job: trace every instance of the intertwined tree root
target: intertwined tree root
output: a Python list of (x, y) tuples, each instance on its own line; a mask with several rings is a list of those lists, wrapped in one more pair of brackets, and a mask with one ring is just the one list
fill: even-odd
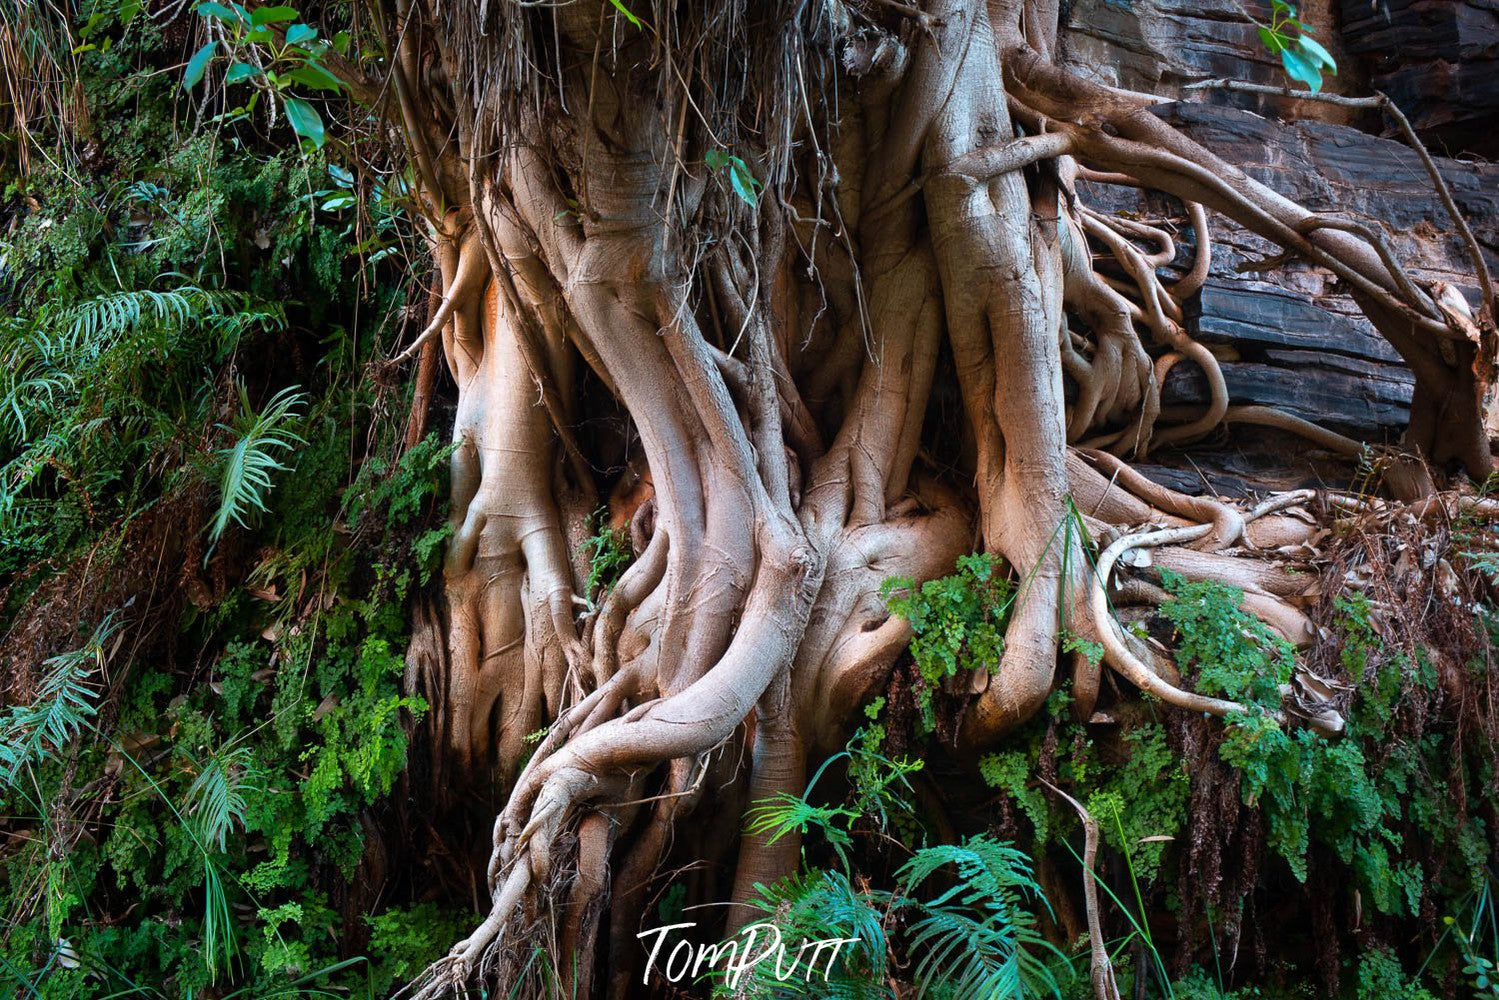
[[(481, 18), (412, 2), (381, 10), (395, 58), (386, 90), (341, 66), (355, 90), (399, 126), (431, 217), (443, 295), (429, 325), (398, 361), (439, 339), (459, 396), (443, 607), (413, 649), (410, 682), (429, 696), (447, 782), (470, 780), (496, 762), (510, 796), (494, 827), (490, 916), (412, 988), (416, 1000), (431, 1000), (479, 977), (511, 985), (524, 979), (523, 934), (545, 924), (567, 992), (629, 996), (648, 882), (679, 839), (717, 863), (738, 843), (732, 883), (713, 888), (736, 901), (797, 866), (796, 838), (738, 837), (738, 808), (697, 809), (802, 790), (807, 760), (841, 746), (855, 709), (883, 685), (910, 632), (878, 597), (888, 577), (935, 578), (975, 546), (1003, 557), (1021, 585), (1000, 660), (974, 676), (958, 742), (980, 749), (1033, 716), (1054, 687), (1064, 634), (1103, 645), (1102, 666), (1077, 653), (1069, 662), (1078, 712), (1091, 715), (1104, 668), (1176, 707), (1222, 715), (1244, 707), (1185, 690), (1168, 660), (1118, 625), (1116, 604), (1158, 602), (1162, 592), (1116, 569), (1148, 558), (1191, 579), (1220, 579), (1246, 590), (1246, 607), (1299, 647), (1313, 639), (1301, 602), (1306, 580), (1264, 557), (1312, 537), (1311, 493), (1289, 493), (1244, 506), (1157, 486), (1125, 463), (1164, 445), (1186, 445), (1230, 422), (1270, 424), (1342, 453), (1360, 445), (1276, 411), (1232, 406), (1218, 361), (1186, 329), (1184, 306), (1208, 276), (1212, 211), (1335, 273), (1417, 375), (1407, 452), (1485, 476), (1491, 465), (1480, 414), (1493, 356), (1492, 292), (1474, 316), (1410, 277), (1372, 232), (1288, 202), (1159, 120), (1149, 98), (1080, 81), (1055, 65), (1056, 3), (956, 0), (748, 7), (720, 0), (689, 14), (660, 2), (637, 30), (602, 0), (543, 8), (507, 3)], [(603, 396), (624, 409), (655, 491), (628, 522), (635, 561), (595, 608), (578, 555), (585, 514), (597, 505), (597, 444), (579, 432)], [(1148, 187), (1179, 197), (1192, 237), (1190, 263), (1169, 279), (1180, 233), (1089, 209), (1077, 180)], [(1182, 415), (1162, 405), (1161, 384), (1175, 364), (1199, 365), (1211, 390), (1207, 408)], [(962, 443), (941, 419), (944, 356), (957, 385)], [(1285, 709), (1334, 730), (1336, 715), (1301, 691)], [(1430, 487), (1424, 474), (1389, 477), (1406, 500)], [(743, 157), (715, 174), (700, 165), (708, 150)]]

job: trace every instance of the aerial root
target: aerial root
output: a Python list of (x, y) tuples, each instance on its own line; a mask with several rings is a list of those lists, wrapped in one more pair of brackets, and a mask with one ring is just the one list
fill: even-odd
[[(1105, 661), (1138, 688), (1177, 708), (1219, 716), (1250, 711), (1248, 706), (1234, 701), (1207, 696), (1181, 689), (1147, 666), (1133, 651), (1109, 606), (1106, 588), (1118, 561), (1131, 550), (1188, 544), (1209, 536), (1214, 530), (1214, 524), (1203, 523), (1133, 532), (1120, 537), (1107, 546), (1101, 554), (1089, 585), (1089, 609), (1096, 632), (1105, 650)], [(1301, 490), (1269, 498), (1242, 516), (1246, 524), (1274, 512), (1306, 502), (1316, 496), (1313, 490)], [(1314, 717), (1311, 721), (1314, 727), (1324, 731), (1340, 731), (1342, 719)], [(1275, 717), (1283, 721), (1285, 713), (1275, 712)]]
[[(1068, 418), (1068, 440), (1077, 441), (1092, 425), (1118, 420), (1121, 405), (1139, 406), (1140, 412), (1134, 426), (1094, 436), (1083, 443), (1087, 446), (1144, 458), (1153, 446), (1197, 440), (1220, 426), (1229, 407), (1228, 389), (1220, 365), (1210, 350), (1186, 334), (1183, 304), (1204, 285), (1211, 262), (1211, 240), (1206, 211), (1200, 203), (1185, 202), (1196, 242), (1192, 268), (1171, 287), (1156, 272), (1175, 257), (1176, 241), (1166, 229), (1127, 218), (1106, 215), (1082, 206), (1072, 219), (1080, 232), (1098, 241), (1128, 277), (1122, 280), (1093, 272), (1078, 274), (1086, 266), (1074, 258), (1066, 261), (1073, 274), (1067, 291), (1068, 305), (1086, 314), (1095, 328), (1091, 364), (1081, 348), (1089, 342), (1079, 336), (1079, 347), (1064, 336), (1063, 357), (1068, 372), (1079, 385), (1079, 396)], [(1179, 425), (1157, 429), (1156, 420), (1161, 413), (1160, 392), (1171, 369), (1182, 360), (1191, 360), (1202, 370), (1210, 392), (1207, 409)], [(1145, 357), (1143, 379), (1132, 383), (1125, 375), (1121, 349), (1113, 341), (1120, 336), (1144, 357), (1135, 322), (1150, 332), (1155, 343), (1169, 348), (1153, 365)], [(1121, 321), (1106, 319), (1112, 311), (1103, 304), (1110, 294), (1125, 303)], [(1142, 250), (1135, 240), (1155, 244), (1155, 250)], [(1079, 176), (1095, 179), (1102, 175), (1079, 169)]]
[(477, 234), (465, 240), (459, 252), (455, 275), (440, 304), (427, 326), (406, 349), (389, 362), (393, 366), (402, 364), (416, 355), (427, 341), (446, 327), (458, 310), (476, 301), (481, 294), (489, 269), (488, 258), (479, 245)]

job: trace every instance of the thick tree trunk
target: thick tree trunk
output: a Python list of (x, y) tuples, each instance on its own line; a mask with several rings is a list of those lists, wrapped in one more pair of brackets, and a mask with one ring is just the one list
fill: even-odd
[[(1142, 580), (1114, 590), (1110, 568), (1139, 547), (1190, 579), (1227, 579), (1246, 589), (1248, 606), (1298, 646), (1312, 640), (1295, 579), (1256, 559), (1256, 549), (1304, 540), (1310, 527), (1277, 511), (1310, 499), (1297, 493), (1248, 507), (1184, 495), (1141, 476), (1122, 460), (1205, 437), (1228, 420), (1268, 422), (1345, 452), (1359, 444), (1288, 414), (1231, 405), (1219, 360), (1190, 334), (1187, 310), (1210, 274), (1211, 211), (1338, 276), (1415, 375), (1409, 449), (1486, 474), (1490, 456), (1480, 413), (1493, 350), (1490, 303), (1465, 327), (1374, 243), (1301, 208), (1217, 157), (1153, 113), (1150, 98), (1080, 80), (1055, 62), (1057, 5), (938, 0), (920, 4), (654, 5), (638, 28), (607, 0), (552, 6), (390, 10), (404, 128), (430, 210), (445, 298), (431, 326), (459, 390), (453, 465), (453, 534), (432, 641), (413, 644), (412, 679), (432, 700), (441, 779), (456, 786), (494, 770), (509, 798), (495, 825), (489, 917), (416, 985), (423, 998), (475, 980), (528, 990), (518, 937), (543, 924), (569, 989), (629, 997), (638, 980), (640, 918), (657, 868), (695, 832), (698, 853), (731, 865), (714, 901), (740, 901), (800, 863), (796, 837), (736, 836), (739, 808), (803, 785), (809, 764), (841, 746), (861, 704), (882, 689), (911, 632), (878, 597), (888, 577), (937, 578), (974, 548), (1000, 556), (1019, 588), (1000, 659), (962, 680), (970, 694), (956, 733), (965, 750), (987, 747), (1036, 714), (1063, 674), (1087, 719), (1104, 669), (1171, 704), (1221, 715), (1243, 707), (1182, 690), (1173, 669), (1117, 624), (1110, 604), (1160, 600)], [(602, 410), (601, 393), (624, 409), (654, 491), (627, 516), (635, 560), (607, 595), (587, 594), (577, 552), (585, 516), (612, 484), (582, 427)], [(1175, 237), (1164, 228), (1090, 209), (1084, 195), (1101, 183), (1144, 186), (1176, 197), (1196, 242), (1189, 266), (1174, 273)], [(1182, 414), (1162, 405), (1161, 387), (1176, 366), (1200, 369), (1206, 404)], [(942, 357), (948, 357), (962, 416), (947, 414)], [(1104, 660), (1061, 653), (1065, 639), (1100, 645)]]

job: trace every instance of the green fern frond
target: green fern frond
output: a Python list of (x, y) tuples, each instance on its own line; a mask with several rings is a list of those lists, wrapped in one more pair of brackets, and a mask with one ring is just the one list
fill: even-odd
[(123, 335), (147, 328), (167, 332), (178, 331), (193, 323), (217, 317), (242, 313), (249, 308), (249, 300), (242, 294), (185, 286), (178, 289), (165, 291), (131, 290), (105, 294), (74, 304), (43, 318), (43, 328), (52, 332), (45, 342), (46, 357), (55, 363), (74, 364), (95, 357)]
[(247, 808), (246, 792), (260, 790), (254, 776), (253, 761), (249, 749), (244, 746), (220, 752), (204, 763), (188, 791), (185, 814), (193, 820), (200, 841), (206, 847), (212, 846), (221, 852), (226, 850), (227, 837), (236, 826), (243, 827)]
[(956, 882), (929, 902), (908, 902), (921, 916), (910, 928), (910, 949), (920, 956), (914, 974), (922, 995), (940, 983), (955, 998), (982, 1000), (998, 997), (1023, 997), (1057, 992), (1055, 981), (1036, 952), (1055, 951), (1041, 935), (1029, 906), (1033, 899), (1046, 904), (1027, 857), (1009, 844), (979, 834), (959, 844), (943, 844), (920, 850), (896, 873), (907, 895), (949, 866), (956, 868)]
[(846, 851), (853, 841), (847, 830), (848, 825), (860, 815), (856, 812), (842, 807), (826, 807), (813, 805), (804, 797), (782, 792), (773, 797), (757, 800), (746, 813), (746, 832), (753, 837), (769, 834), (769, 843), (774, 843), (793, 832), (804, 834), (815, 828), (822, 833), (847, 868), (848, 862)]
[(40, 425), (67, 418), (84, 389), (138, 378), (143, 358), (167, 355), (188, 328), (203, 328), (218, 342), (220, 353), (251, 328), (280, 329), (286, 325), (284, 303), (259, 303), (243, 293), (203, 289), (189, 285), (172, 290), (128, 290), (104, 294), (56, 308), (44, 308), (38, 316), (11, 319), (0, 327), (0, 442), (27, 443)]
[(262, 413), (256, 414), (251, 407), (245, 387), (240, 384), (241, 417), (237, 427), (217, 426), (239, 437), (234, 445), (219, 451), (222, 461), (220, 478), (221, 494), (220, 504), (210, 526), (210, 552), (231, 522), (247, 528), (246, 518), (254, 511), (266, 512), (266, 500), (273, 487), (272, 474), (289, 468), (279, 459), (298, 445), (305, 445), (307, 441), (290, 428), (300, 415), (297, 409), (307, 398), (293, 386), (282, 390), (271, 399)]
[(749, 904), (765, 912), (781, 933), (783, 941), (792, 943), (788, 957), (796, 956), (795, 942), (857, 939), (840, 951), (838, 962), (829, 970), (820, 963), (815, 971), (804, 966), (784, 977), (771, 961), (755, 967), (735, 995), (758, 998), (808, 996), (845, 1000), (887, 1000), (891, 995), (887, 985), (886, 965), (889, 948), (884, 923), (889, 901), (888, 894), (854, 888), (843, 871), (804, 871), (767, 886), (758, 883)]
[(83, 646), (50, 658), (43, 663), (44, 672), (35, 700), (27, 705), (12, 706), (0, 719), (0, 787), (10, 788), (24, 769), (40, 762), (51, 754), (75, 741), (90, 718), (96, 713), (95, 692), (87, 679), (103, 665), (106, 655), (105, 646), (121, 625), (114, 613), (106, 616)]
[(224, 853), (227, 849), (228, 838), (235, 828), (244, 828), (248, 805), (246, 793), (260, 790), (250, 748), (242, 746), (221, 750), (204, 762), (188, 791), (182, 814), (190, 825), (196, 841), (202, 851), (204, 902), (204, 961), (215, 979), (221, 964), (231, 964), (237, 952), (237, 945), (226, 892), (216, 863), (210, 852)]

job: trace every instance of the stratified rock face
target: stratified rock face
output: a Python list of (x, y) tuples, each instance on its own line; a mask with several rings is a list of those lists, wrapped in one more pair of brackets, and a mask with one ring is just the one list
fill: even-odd
[[(1157, 113), (1260, 181), (1314, 210), (1333, 212), (1381, 229), (1418, 279), (1447, 281), (1477, 300), (1471, 265), (1417, 155), (1402, 143), (1326, 119), (1383, 128), (1376, 116), (1347, 113), (1327, 104), (1183, 88), (1195, 80), (1224, 77), (1279, 86), (1289, 83), (1233, 0), (1075, 0), (1061, 46), (1070, 67), (1104, 83), (1191, 101), (1160, 106)], [(1212, 275), (1188, 314), (1192, 333), (1219, 356), (1233, 402), (1270, 405), (1371, 442), (1394, 440), (1406, 423), (1413, 380), (1398, 356), (1335, 284), (1332, 274), (1298, 261), (1260, 272), (1245, 267), (1280, 253), (1276, 247), (1215, 216)], [(1332, 41), (1343, 71), (1328, 84), (1343, 93), (1363, 93), (1388, 85), (1400, 73), (1429, 83), (1406, 105), (1434, 130), (1442, 109), (1421, 110), (1420, 94), (1436, 95), (1438, 82), (1464, 88), (1464, 102), (1449, 106), (1448, 126), (1487, 120), (1485, 141), (1499, 145), (1499, 0), (1473, 0), (1473, 6), (1439, 0), (1414, 0), (1390, 14), (1391, 23), (1366, 0), (1339, 0), (1341, 7), (1303, 10), (1324, 41)], [(1439, 166), (1495, 267), (1499, 265), (1499, 165), (1439, 158)], [(1182, 208), (1172, 198), (1092, 185), (1084, 196), (1099, 207), (1181, 222)], [(1166, 384), (1166, 402), (1206, 402), (1206, 382), (1195, 368), (1178, 364)], [(1187, 266), (1192, 248), (1183, 244), (1177, 264)], [(1407, 45), (1400, 23), (1422, 42)], [(1348, 29), (1340, 35), (1332, 23), (1337, 14)], [(1181, 223), (1180, 243), (1190, 245), (1190, 234)], [(1419, 67), (1448, 66), (1423, 77)], [(1315, 119), (1286, 123), (1275, 115)]]
[(1428, 143), (1455, 155), (1468, 151), (1489, 158), (1499, 157), (1499, 0), (1340, 0), (1341, 38), (1347, 51), (1364, 62), (1371, 87), (1386, 93), (1399, 104)]
[[(1193, 333), (1206, 343), (1232, 344), (1240, 358), (1224, 363), (1224, 374), (1236, 401), (1272, 404), (1314, 421), (1350, 430), (1377, 441), (1405, 425), (1413, 380), (1397, 355), (1345, 295), (1338, 292), (1329, 273), (1305, 264), (1293, 264), (1262, 274), (1240, 273), (1241, 266), (1279, 253), (1272, 245), (1224, 221), (1214, 230), (1217, 243), (1212, 276), (1201, 293)], [(1381, 229), (1418, 280), (1443, 280), (1463, 289), (1475, 305), (1477, 294), (1466, 253), (1417, 155), (1404, 145), (1343, 126), (1314, 122), (1279, 124), (1246, 112), (1189, 103), (1162, 107), (1162, 116), (1258, 180), (1314, 210), (1331, 211)], [(1438, 160), (1456, 200), (1485, 246), (1499, 251), (1499, 165)], [(1196, 376), (1177, 385), (1183, 395), (1199, 396), (1205, 388)], [(1490, 267), (1499, 266), (1499, 255), (1491, 255)]]
[[(1060, 38), (1060, 57), (1071, 71), (1098, 82), (1170, 98), (1188, 98), (1184, 87), (1196, 81), (1225, 78), (1282, 87), (1288, 83), (1279, 58), (1271, 54), (1258, 37), (1256, 25), (1245, 15), (1246, 7), (1235, 0), (1075, 0), (1064, 7), (1065, 25)], [(1328, 4), (1336, 0), (1310, 0), (1302, 4), (1301, 18), (1315, 28), (1315, 35), (1339, 61), (1340, 73), (1326, 81), (1329, 91), (1362, 95), (1368, 91), (1359, 65), (1342, 46)], [(1297, 115), (1343, 122), (1362, 116), (1324, 104), (1295, 102)], [(1232, 96), (1233, 103), (1253, 109), (1285, 108), (1291, 103), (1282, 98), (1262, 98), (1241, 94)], [(1261, 19), (1269, 22), (1269, 0), (1250, 0), (1247, 8), (1262, 12)], [(1221, 100), (1220, 95), (1198, 95), (1195, 99)]]

